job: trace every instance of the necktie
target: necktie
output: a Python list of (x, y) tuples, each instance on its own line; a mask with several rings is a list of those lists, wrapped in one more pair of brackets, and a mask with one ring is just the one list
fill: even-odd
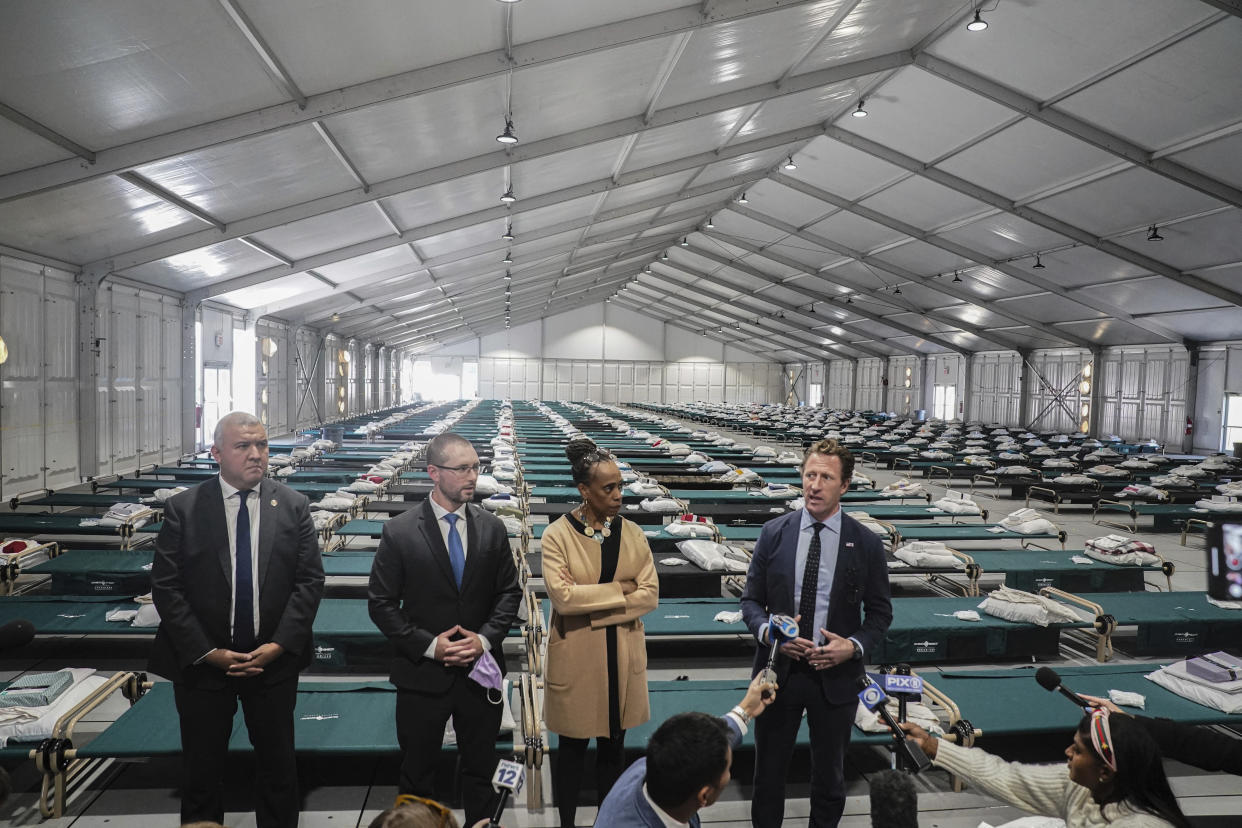
[(236, 540), (235, 553), (235, 591), (232, 650), (243, 653), (252, 651), (255, 646), (252, 551), (250, 518), (248, 508), (248, 498), (250, 490), (238, 491), (239, 507), (235, 534)]
[(820, 532), (825, 528), (823, 523), (816, 522), (812, 524), (813, 534), (804, 568), (799, 606), (799, 636), (810, 641), (815, 641), (814, 617), (816, 604), (821, 548)]
[(443, 519), (449, 523), (448, 540), (447, 544), (450, 562), (458, 588), (461, 586), (465, 563), (465, 556), (460, 535), (456, 529), (456, 523), (459, 518), (457, 514), (446, 514)]

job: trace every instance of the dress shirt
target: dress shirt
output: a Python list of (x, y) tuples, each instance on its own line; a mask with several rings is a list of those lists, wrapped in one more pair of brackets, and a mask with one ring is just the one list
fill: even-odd
[[(468, 540), (467, 513), (466, 504), (462, 504), (459, 508), (451, 512), (440, 505), (434, 497), (428, 496), (428, 500), (436, 518), (436, 522), (446, 549), (448, 549), (449, 531), (456, 530), (459, 534), (464, 561), (468, 558)], [(424, 652), (424, 657), (434, 660), (438, 632)], [(491, 645), (489, 640), (481, 635), (476, 635), (485, 653), (490, 650)], [(458, 519), (453, 527), (443, 518), (450, 514), (458, 515)]]
[(839, 506), (834, 514), (822, 521), (818, 521), (803, 508), (797, 541), (794, 579), (794, 592), (795, 600), (801, 595), (805, 568), (811, 541), (814, 536), (813, 523), (820, 522), (825, 526), (820, 532), (821, 551), (820, 555), (813, 628), (814, 643), (821, 646), (820, 630), (826, 627), (828, 612), (828, 599), (831, 594), (837, 562), (841, 527), (841, 510)]
[[(258, 484), (249, 494), (247, 501), (250, 524), (252, 588), (253, 596), (253, 628), (257, 638), (259, 630), (259, 577), (258, 548), (261, 511), (259, 489)], [(220, 477), (219, 481), (222, 493), (228, 533), (230, 560), (230, 584), (236, 584), (236, 527), (240, 504), (237, 494), (240, 490)], [(235, 608), (235, 595), (231, 590), (230, 597), (230, 632), (232, 632), (233, 620)]]

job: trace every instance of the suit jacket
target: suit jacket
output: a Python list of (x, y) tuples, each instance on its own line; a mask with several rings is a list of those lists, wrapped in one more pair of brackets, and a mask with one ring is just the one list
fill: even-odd
[[(880, 643), (892, 620), (892, 612), (887, 566), (882, 544), (874, 534), (846, 514), (842, 514), (838, 557), (829, 602), (827, 629), (839, 636), (856, 638), (868, 654)], [(741, 604), (744, 620), (757, 641), (760, 629), (772, 613), (794, 616), (797, 612), (797, 598), (794, 594), (797, 539), (802, 517), (802, 509), (766, 522), (754, 549)], [(849, 661), (819, 672), (827, 700), (834, 704), (846, 703), (857, 694), (857, 679), (864, 673), (862, 661)], [(765, 668), (770, 647), (759, 645), (754, 660), (754, 673)], [(778, 681), (783, 682), (789, 671), (789, 659), (778, 655), (776, 666)]]
[[(663, 822), (642, 791), (646, 780), (646, 760), (644, 756), (629, 766), (618, 779), (599, 808), (597, 819), (594, 824), (594, 828), (663, 828)], [(742, 735), (732, 718), (722, 717), (728, 726), (730, 735), (730, 745), (735, 751), (741, 743)], [(697, 811), (688, 821), (690, 828), (700, 828), (701, 821)]]
[(505, 668), (500, 648), (514, 621), (522, 595), (506, 530), (501, 520), (472, 503), (466, 506), (467, 546), (461, 589), (457, 587), (444, 541), (429, 499), (386, 522), (371, 571), (368, 594), (370, 618), (397, 648), (391, 667), (391, 680), (397, 687), (439, 694), (449, 691), (455, 674), (465, 668), (449, 667), (423, 655), (434, 638), (457, 624), (486, 638), (502, 672)]
[[(207, 689), (224, 686), (225, 674), (214, 666), (193, 663), (213, 648), (231, 648), (231, 603), (233, 592), (228, 528), (219, 478), (214, 477), (166, 501), (163, 525), (157, 537), (151, 578), (153, 601), (162, 619), (150, 655), (149, 670), (172, 680)], [(296, 674), (312, 660), (312, 626), (324, 588), (324, 572), (307, 498), (275, 480), (264, 478), (258, 487), (260, 520), (256, 571), (259, 621), (256, 633), (257, 643), (278, 642), (286, 652), (267, 666), (257, 680), (275, 682)]]

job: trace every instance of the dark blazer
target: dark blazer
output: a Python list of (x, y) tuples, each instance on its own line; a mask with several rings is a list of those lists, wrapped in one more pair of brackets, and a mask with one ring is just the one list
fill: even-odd
[[(206, 689), (224, 686), (224, 673), (210, 665), (193, 663), (213, 648), (231, 647), (231, 561), (228, 530), (219, 477), (214, 477), (165, 502), (163, 525), (157, 537), (151, 578), (153, 600), (162, 620), (150, 655), (149, 670), (170, 679)], [(312, 626), (324, 588), (324, 572), (307, 498), (278, 482), (264, 478), (259, 487), (260, 529), (257, 564), (259, 623), (255, 638), (258, 643), (278, 642), (286, 651), (265, 668), (259, 679), (271, 683), (294, 675), (311, 661)]]
[(505, 667), (500, 648), (515, 619), (522, 595), (505, 526), (498, 518), (472, 503), (466, 506), (467, 550), (461, 590), (457, 587), (441, 532), (429, 499), (386, 522), (371, 571), (369, 586), (369, 614), (374, 623), (394, 644), (396, 651), (391, 668), (391, 681), (398, 687), (430, 693), (448, 692), (457, 669), (423, 656), (432, 639), (456, 624), (486, 637), (502, 673)]
[[(618, 779), (600, 806), (594, 828), (663, 828), (664, 824), (660, 817), (644, 795), (642, 789), (646, 781), (646, 757), (632, 763)], [(727, 717), (722, 717), (729, 729), (731, 747), (736, 751), (742, 740), (742, 735), (735, 722)], [(692, 828), (700, 828), (701, 820), (697, 812), (689, 818), (688, 825)]]
[[(893, 619), (886, 559), (880, 538), (846, 514), (842, 514), (840, 542), (827, 619), (827, 629), (840, 636), (857, 638), (866, 653), (872, 652), (880, 642)], [(754, 549), (741, 604), (745, 622), (757, 640), (760, 629), (772, 613), (792, 615), (797, 614), (797, 599), (794, 593), (797, 538), (803, 511), (798, 510), (766, 522)], [(827, 700), (834, 704), (844, 704), (857, 693), (856, 680), (864, 673), (862, 661), (849, 661), (819, 672)], [(765, 668), (770, 648), (759, 645), (754, 658), (754, 673)], [(778, 655), (776, 668), (779, 682), (783, 682), (789, 670), (789, 660)]]

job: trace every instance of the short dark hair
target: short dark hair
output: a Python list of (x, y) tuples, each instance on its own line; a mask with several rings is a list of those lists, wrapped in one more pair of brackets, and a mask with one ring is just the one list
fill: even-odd
[(698, 712), (676, 714), (663, 722), (651, 737), (647, 749), (646, 782), (648, 793), (653, 801), (667, 812), (674, 809), (705, 786), (716, 784), (728, 767), (730, 742), (728, 726), (722, 719)]
[(452, 432), (444, 432), (433, 437), (426, 447), (426, 459), (429, 464), (438, 466), (444, 463), (451, 446), (458, 445), (472, 446), (469, 440), (459, 434)]
[(567, 458), (571, 464), (572, 477), (574, 484), (590, 484), (594, 466), (601, 462), (615, 462), (612, 454), (588, 438), (578, 438), (570, 441), (566, 446), (565, 453)]
[(841, 465), (842, 479), (847, 482), (852, 478), (855, 465), (855, 461), (848, 448), (833, 439), (821, 439), (813, 444), (807, 449), (804, 457), (803, 464), (813, 455), (829, 457), (836, 456), (839, 460)]

